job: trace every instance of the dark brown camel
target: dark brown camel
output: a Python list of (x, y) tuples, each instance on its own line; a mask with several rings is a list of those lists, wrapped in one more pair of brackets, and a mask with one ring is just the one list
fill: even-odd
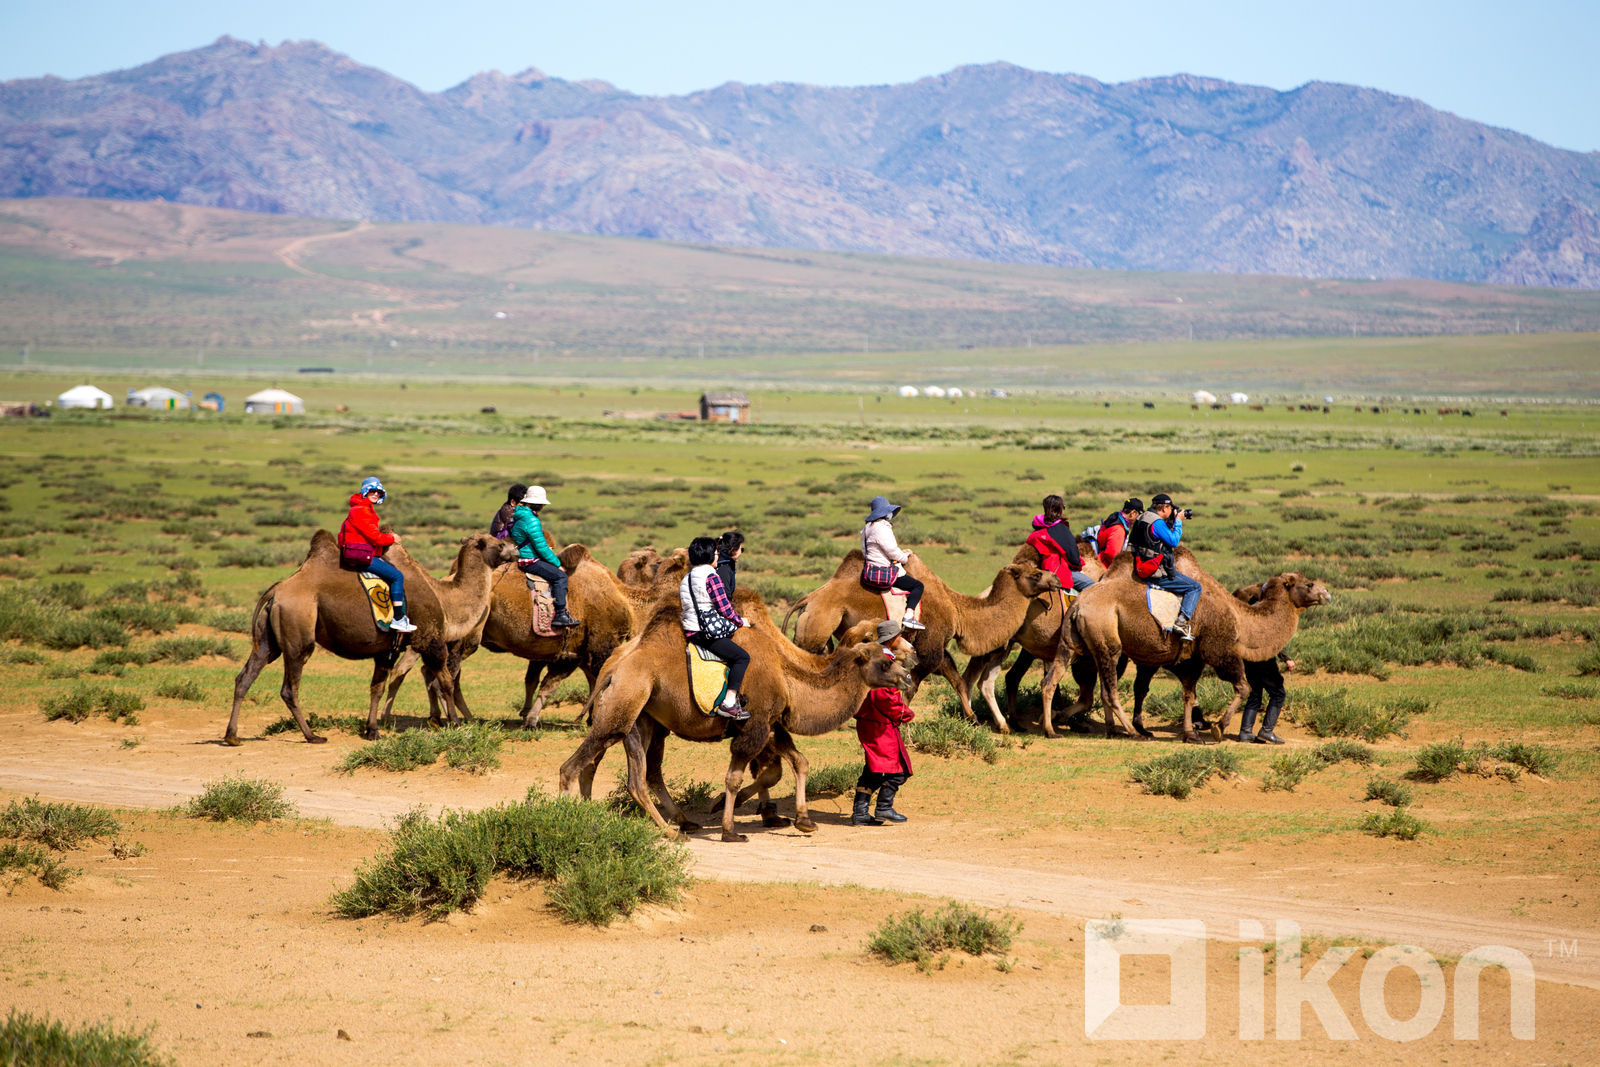
[[(340, 568), (337, 543), (333, 535), (320, 529), (313, 535), (307, 556), (295, 573), (268, 588), (259, 599), (252, 617), (252, 651), (236, 679), (232, 711), (223, 741), (235, 746), (242, 701), (263, 668), (281, 655), (284, 659), (284, 679), (280, 694), (308, 743), (322, 743), (326, 739), (311, 732), (297, 698), (302, 668), (318, 644), (346, 659), (374, 660), (365, 738), (377, 737), (377, 718), (384, 685), (402, 649), (394, 635), (378, 630), (357, 576)], [(447, 618), (441, 594), (463, 613), (481, 612), (488, 599), (487, 573), (506, 559), (507, 544), (484, 533), (464, 539), (456, 561), (454, 576), (442, 583), (434, 579), (398, 545), (391, 546), (385, 556), (406, 575), (408, 613), (418, 628), (406, 642), (417, 651), (427, 674), (431, 702), (450, 708), (453, 691), (446, 638)], [(481, 597), (482, 604), (472, 605), (473, 596)]]

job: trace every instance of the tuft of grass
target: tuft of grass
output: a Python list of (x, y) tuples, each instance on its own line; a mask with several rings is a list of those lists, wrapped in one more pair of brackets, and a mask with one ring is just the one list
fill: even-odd
[(1366, 765), (1372, 764), (1374, 760), (1373, 750), (1367, 745), (1347, 739), (1340, 739), (1320, 744), (1312, 750), (1311, 756), (1325, 766), (1330, 766), (1346, 761)]
[[(668, 779), (665, 784), (669, 793), (685, 810), (696, 811), (709, 810), (712, 800), (721, 798), (723, 794), (721, 787), (705, 781), (685, 776)], [(641, 817), (644, 813), (627, 790), (626, 769), (618, 771), (612, 791), (606, 796), (605, 804), (616, 813)]]
[(1600, 686), (1593, 683), (1559, 683), (1545, 686), (1542, 691), (1544, 695), (1551, 696), (1566, 700), (1579, 701), (1600, 700)]
[(1380, 837), (1391, 837), (1407, 841), (1413, 840), (1428, 829), (1427, 824), (1402, 807), (1397, 807), (1385, 814), (1380, 812), (1370, 812), (1364, 816), (1359, 826), (1363, 832)]
[[(358, 735), (365, 729), (366, 721), (364, 716), (349, 715), (345, 716), (326, 716), (315, 713), (307, 713), (307, 722), (313, 731), (337, 730), (350, 734)], [(267, 736), (288, 732), (298, 732), (298, 727), (291, 715), (285, 715), (264, 729), (263, 734)]]
[(959, 950), (974, 956), (1006, 952), (1023, 924), (1009, 913), (993, 916), (957, 901), (952, 901), (929, 915), (919, 908), (887, 918), (867, 942), (866, 951), (894, 963), (911, 962), (924, 972), (943, 966), (951, 950)]
[(855, 784), (860, 777), (861, 769), (859, 764), (836, 763), (808, 770), (806, 787), (808, 797), (833, 797), (853, 792)]
[(0, 1062), (9, 1065), (48, 1065), (52, 1067), (170, 1067), (177, 1062), (152, 1047), (150, 1033), (118, 1032), (109, 1022), (70, 1029), (61, 1022), (12, 1009), (0, 1029)]
[(1184, 799), (1213, 775), (1229, 777), (1238, 773), (1241, 761), (1231, 748), (1219, 747), (1212, 748), (1189, 748), (1134, 765), (1130, 771), (1131, 780), (1143, 786), (1146, 793)]
[(1368, 780), (1364, 801), (1378, 800), (1392, 807), (1401, 808), (1408, 806), (1412, 800), (1412, 790), (1401, 783), (1377, 777)]
[(959, 758), (975, 756), (988, 763), (994, 763), (998, 759), (1001, 742), (985, 724), (969, 721), (959, 714), (940, 713), (913, 720), (903, 728), (906, 743), (912, 750), (946, 758)]
[(1269, 772), (1263, 779), (1261, 787), (1264, 791), (1280, 790), (1290, 793), (1307, 776), (1324, 768), (1327, 764), (1317, 758), (1313, 752), (1291, 752), (1278, 755), (1272, 759)]
[(47, 721), (63, 719), (79, 724), (93, 714), (104, 715), (114, 721), (120, 721), (128, 725), (138, 725), (139, 720), (136, 712), (144, 708), (144, 702), (137, 694), (104, 686), (81, 683), (67, 693), (45, 698), (40, 704)]
[(1520, 767), (1533, 774), (1546, 778), (1554, 768), (1558, 760), (1557, 754), (1544, 746), (1517, 741), (1503, 741), (1489, 747), (1487, 751), (1488, 756), (1503, 763)]
[(1600, 649), (1591, 649), (1579, 657), (1575, 665), (1576, 673), (1582, 677), (1600, 676)]
[(1421, 781), (1434, 782), (1442, 781), (1461, 773), (1476, 773), (1481, 766), (1484, 750), (1482, 746), (1467, 748), (1461, 737), (1450, 740), (1424, 745), (1415, 756), (1415, 766), (1408, 776)]
[(1392, 735), (1406, 736), (1404, 727), (1412, 715), (1427, 710), (1427, 702), (1414, 700), (1391, 702), (1382, 706), (1375, 706), (1352, 700), (1344, 689), (1321, 692), (1309, 692), (1298, 695), (1290, 708), (1291, 719), (1320, 737), (1356, 737), (1368, 742), (1375, 742)]
[(36, 842), (58, 851), (80, 848), (85, 841), (112, 837), (122, 829), (117, 819), (105, 809), (77, 804), (42, 802), (35, 798), (25, 798), (20, 801), (12, 801), (0, 815), (0, 837), (15, 838)]
[(204, 690), (193, 680), (174, 680), (164, 682), (156, 688), (155, 695), (162, 698), (196, 702), (204, 701), (206, 697)]
[[(81, 870), (67, 866), (58, 858), (36, 844), (18, 844), (13, 842), (0, 846), (0, 876), (8, 877), (14, 887), (30, 876), (36, 877), (46, 888), (61, 890)], [(2, 1034), (0, 1036), (0, 1063), (57, 1062), (53, 1061), (13, 1060), (5, 1058), (9, 1051)]]
[(445, 812), (434, 821), (417, 809), (399, 819), (392, 832), (390, 852), (359, 869), (354, 885), (333, 895), (331, 904), (338, 913), (352, 919), (383, 913), (404, 917), (419, 915), (432, 920), (473, 906), (495, 873), (550, 879), (547, 900), (569, 921), (603, 925), (645, 903), (676, 903), (688, 881), (686, 851), (661, 837), (653, 826), (574, 798), (545, 798), (530, 794), (524, 802), (472, 812)]
[(402, 772), (433, 764), (443, 757), (449, 766), (478, 774), (500, 767), (499, 753), (504, 741), (504, 731), (496, 723), (476, 722), (437, 731), (412, 730), (383, 737), (349, 753), (336, 769), (348, 774), (364, 766), (394, 772)]
[(281, 784), (238, 776), (207, 783), (201, 795), (191, 800), (184, 810), (189, 817), (209, 819), (218, 822), (236, 821), (252, 824), (295, 815), (294, 805), (283, 798), (283, 788)]
[(225, 639), (196, 636), (183, 636), (157, 640), (150, 646), (149, 655), (151, 661), (165, 661), (175, 663), (187, 663), (202, 656), (215, 655), (230, 659), (237, 659), (233, 645)]

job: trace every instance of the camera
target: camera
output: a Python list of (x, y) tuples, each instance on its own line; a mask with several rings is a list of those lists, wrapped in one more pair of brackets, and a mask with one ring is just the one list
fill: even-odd
[(1192, 519), (1194, 515), (1193, 509), (1185, 508), (1183, 509), (1179, 509), (1178, 514), (1185, 520)]

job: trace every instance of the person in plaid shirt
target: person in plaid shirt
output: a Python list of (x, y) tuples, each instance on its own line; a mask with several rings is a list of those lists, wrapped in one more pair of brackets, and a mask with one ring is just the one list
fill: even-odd
[(749, 663), (749, 654), (731, 639), (738, 630), (752, 625), (735, 610), (722, 581), (713, 566), (716, 557), (717, 539), (697, 536), (688, 547), (690, 570), (680, 583), (681, 622), (687, 641), (706, 649), (726, 662), (729, 669), (727, 688), (722, 702), (715, 712), (719, 716), (738, 721), (749, 719), (749, 714), (740, 701), (740, 688)]

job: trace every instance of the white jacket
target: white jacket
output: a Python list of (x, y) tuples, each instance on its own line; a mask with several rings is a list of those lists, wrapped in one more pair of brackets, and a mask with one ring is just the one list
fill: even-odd
[(867, 565), (883, 567), (893, 564), (904, 564), (909, 558), (909, 554), (899, 548), (889, 520), (883, 519), (865, 524), (862, 533), (863, 551)]

